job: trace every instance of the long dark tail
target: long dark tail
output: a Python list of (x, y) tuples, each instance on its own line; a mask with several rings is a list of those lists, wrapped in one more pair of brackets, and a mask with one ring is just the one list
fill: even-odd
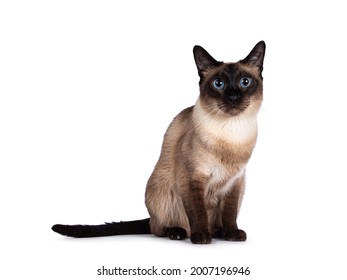
[(60, 234), (67, 236), (79, 238), (90, 237), (110, 236), (115, 235), (141, 234), (151, 234), (149, 222), (149, 218), (146, 219), (131, 221), (122, 222), (118, 222), (108, 223), (100, 225), (65, 225), (57, 224), (52, 227), (52, 230)]

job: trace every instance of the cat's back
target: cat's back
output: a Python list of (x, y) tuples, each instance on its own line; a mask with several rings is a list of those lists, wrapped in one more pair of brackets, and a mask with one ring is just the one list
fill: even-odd
[(169, 186), (174, 186), (177, 161), (176, 162), (177, 151), (181, 149), (179, 149), (179, 142), (181, 142), (184, 137), (189, 129), (191, 121), (193, 109), (194, 105), (183, 110), (173, 119), (168, 128), (164, 136), (163, 142), (159, 159), (148, 181), (146, 195), (147, 199), (151, 200), (150, 198), (155, 191), (152, 190), (164, 189)]
[(176, 145), (180, 138), (185, 134), (191, 129), (191, 120), (194, 106), (191, 106), (181, 111), (173, 120), (169, 126), (166, 132), (164, 139), (164, 145)]

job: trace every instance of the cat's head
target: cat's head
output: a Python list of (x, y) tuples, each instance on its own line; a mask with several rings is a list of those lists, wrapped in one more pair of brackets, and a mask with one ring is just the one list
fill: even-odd
[(215, 60), (206, 50), (199, 46), (195, 46), (193, 50), (195, 60), (200, 78), (200, 102), (204, 109), (214, 115), (235, 116), (244, 112), (255, 113), (259, 111), (261, 105), (263, 92), (262, 79), (263, 62), (265, 53), (265, 41), (259, 41), (246, 58), (236, 63), (225, 63)]

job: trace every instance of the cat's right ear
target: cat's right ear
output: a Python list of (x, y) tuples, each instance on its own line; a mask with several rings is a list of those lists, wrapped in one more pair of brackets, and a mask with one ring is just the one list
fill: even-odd
[(198, 70), (199, 76), (202, 77), (203, 72), (204, 72), (209, 68), (217, 66), (221, 64), (221, 62), (216, 61), (205, 49), (200, 46), (196, 45), (197, 46), (194, 46), (193, 50), (195, 62)]

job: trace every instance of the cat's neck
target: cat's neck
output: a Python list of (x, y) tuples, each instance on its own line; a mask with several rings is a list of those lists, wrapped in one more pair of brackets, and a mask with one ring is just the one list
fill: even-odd
[(228, 143), (233, 144), (239, 144), (248, 143), (256, 140), (257, 136), (257, 113), (253, 112), (247, 111), (247, 109), (243, 112), (236, 116), (227, 116), (213, 115), (204, 108), (201, 103), (199, 98), (196, 103), (193, 110), (193, 117), (194, 127), (199, 130), (201, 136), (205, 136), (207, 137), (212, 136), (216, 140), (221, 140)]

